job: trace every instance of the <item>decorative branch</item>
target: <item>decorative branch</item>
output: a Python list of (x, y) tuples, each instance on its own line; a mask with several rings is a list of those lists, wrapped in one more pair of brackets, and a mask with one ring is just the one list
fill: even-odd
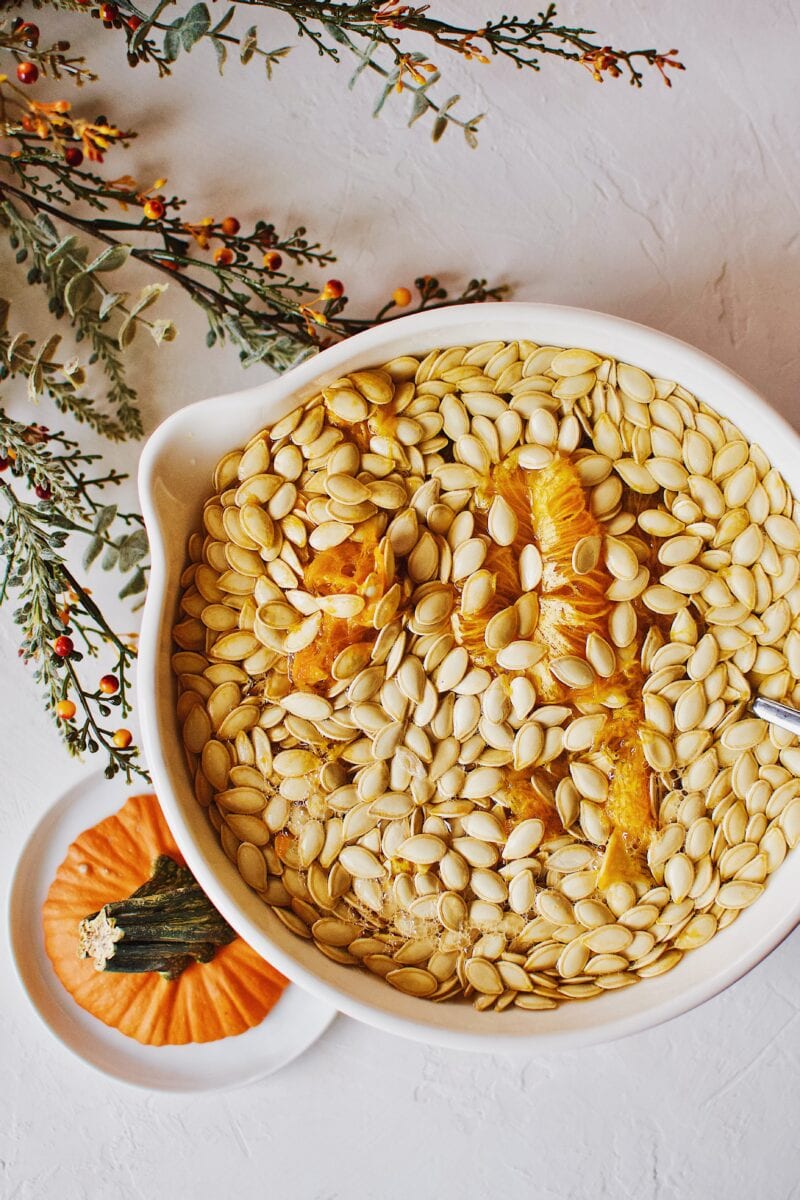
[[(555, 2), (532, 18), (503, 14), (472, 24), (457, 24), (432, 16), (430, 5), (411, 5), (385, 0), (233, 0), (216, 22), (206, 2), (195, 3), (169, 21), (165, 16), (172, 5), (161, 0), (150, 10), (130, 0), (118, 0), (88, 9), (93, 17), (124, 34), (129, 65), (152, 64), (162, 76), (169, 74), (178, 57), (205, 40), (212, 46), (221, 73), (232, 49), (242, 64), (261, 60), (268, 78), (292, 48), (286, 44), (268, 50), (259, 44), (259, 29), (252, 24), (242, 34), (230, 31), (235, 17), (245, 10), (267, 10), (291, 21), (296, 39), (309, 41), (321, 56), (339, 65), (344, 54), (358, 59), (351, 87), (365, 70), (384, 80), (373, 112), (376, 116), (393, 92), (409, 92), (413, 98), (409, 125), (428, 113), (434, 117), (432, 135), (436, 142), (451, 124), (460, 127), (470, 147), (477, 145), (477, 129), (484, 113), (463, 120), (453, 112), (461, 97), (454, 95), (440, 102), (429, 94), (442, 77), (427, 52), (410, 47), (407, 34), (427, 39), (433, 54), (485, 66), (497, 60), (506, 60), (519, 69), (538, 72), (546, 60), (553, 59), (585, 68), (596, 82), (623, 77), (639, 89), (647, 72), (655, 71), (667, 86), (672, 86), (668, 71), (684, 70), (675, 50), (625, 49), (598, 39), (594, 30), (560, 22)], [(49, 0), (55, 7), (75, 9), (75, 0)]]

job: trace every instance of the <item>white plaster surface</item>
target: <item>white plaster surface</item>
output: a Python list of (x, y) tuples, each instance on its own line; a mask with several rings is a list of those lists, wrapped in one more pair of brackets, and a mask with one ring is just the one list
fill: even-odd
[[(318, 62), (310, 46), (295, 51), (268, 87), (256, 67), (232, 67), (219, 87), (201, 47), (164, 83), (120, 66), (100, 25), (93, 25), (94, 60), (106, 69), (88, 109), (103, 109), (146, 134), (108, 173), (129, 169), (143, 181), (166, 173), (177, 191), (196, 198), (188, 217), (216, 213), (303, 223), (342, 257), (335, 270), (364, 314), (418, 273), (439, 273), (447, 280), (478, 274), (512, 283), (516, 296), (597, 307), (652, 324), (707, 349), (749, 379), (794, 423), (800, 426), (797, 281), (800, 262), (800, 166), (796, 155), (798, 6), (791, 0), (568, 4), (563, 13), (601, 27), (618, 42), (679, 47), (687, 69), (670, 92), (654, 80), (639, 94), (620, 82), (597, 87), (584, 72), (549, 63), (538, 78), (501, 66), (449, 69), (467, 114), (489, 108), (478, 151), (469, 152), (453, 131), (435, 148), (422, 125), (406, 131), (401, 101), (371, 121), (372, 82), (345, 92), (345, 70)], [(105, 1080), (66, 1054), (27, 1007), (10, 967), (4, 934), (0, 977), (0, 1196), (3, 1200), (287, 1197), (291, 1200), (353, 1200), (503, 1196), (533, 1200), (789, 1200), (800, 1196), (798, 1069), (800, 1065), (800, 934), (796, 933), (744, 980), (697, 1012), (621, 1043), (538, 1060), (469, 1056), (408, 1044), (341, 1018), (303, 1058), (269, 1081), (224, 1096), (151, 1097)], [(85, 769), (66, 760), (16, 650), (7, 617), (0, 626), (0, 764), (0, 879), (4, 890), (21, 845), (44, 807)], [(234, 353), (202, 349), (202, 322), (177, 293), (163, 303), (182, 328), (178, 342), (141, 356), (137, 374), (149, 427), (182, 403), (244, 382)], [(97, 574), (91, 581), (99, 595), (113, 595), (111, 581)], [(279, 20), (269, 21), (271, 45), (287, 39)], [(133, 470), (136, 451), (129, 446), (113, 456)], [(491, 6), (470, 0), (461, 9), (482, 16)]]

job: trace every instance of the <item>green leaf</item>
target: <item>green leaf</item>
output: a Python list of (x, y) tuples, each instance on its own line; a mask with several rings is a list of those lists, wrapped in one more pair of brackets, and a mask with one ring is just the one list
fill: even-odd
[(103, 298), (99, 307), (98, 313), (100, 320), (105, 319), (112, 310), (127, 299), (128, 293), (107, 293)]
[(230, 7), (217, 24), (211, 29), (211, 34), (217, 35), (223, 31), (228, 26), (234, 15), (235, 11), (235, 7)]
[(90, 276), (83, 272), (79, 272), (70, 279), (66, 286), (64, 293), (64, 301), (69, 314), (74, 317), (89, 301), (94, 289)]
[(118, 565), (121, 572), (127, 572), (148, 553), (149, 547), (146, 531), (142, 528), (137, 530), (123, 538), (118, 544), (119, 554)]
[(88, 570), (88, 569), (99, 555), (103, 548), (103, 543), (100, 537), (94, 537), (89, 542), (85, 550), (82, 561), (83, 570)]
[(250, 61), (257, 48), (257, 30), (256, 26), (250, 26), (246, 32), (240, 44), (240, 62), (245, 65)]
[(114, 271), (122, 267), (127, 261), (131, 253), (131, 247), (127, 245), (116, 245), (108, 247), (97, 256), (86, 268), (86, 273)]
[(177, 335), (177, 330), (174, 324), (169, 320), (164, 319), (153, 322), (149, 330), (156, 344), (159, 345), (163, 342), (170, 342), (174, 340)]
[(128, 316), (120, 326), (117, 337), (117, 341), (120, 349), (123, 350), (127, 349), (135, 338), (137, 330), (136, 324), (132, 317)]
[(42, 390), (44, 379), (43, 363), (49, 363), (62, 338), (59, 334), (53, 334), (41, 344), (37, 351), (27, 379), (27, 391), (29, 399), (34, 402)]
[(46, 214), (39, 212), (34, 219), (34, 224), (44, 233), (51, 238), (54, 243), (58, 241), (59, 235), (56, 228), (50, 219)]
[(117, 563), (119, 555), (116, 545), (107, 545), (101, 563), (101, 568), (105, 571), (113, 569)]
[(216, 37), (212, 37), (211, 40), (216, 55), (218, 68), (220, 75), (223, 75), (227, 56), (227, 48), (223, 42)]
[(47, 340), (42, 343), (36, 354), (35, 363), (46, 363), (51, 361), (54, 353), (61, 341), (61, 334), (52, 334)]
[(371, 40), (366, 47), (362, 55), (360, 55), (359, 62), (348, 83), (348, 89), (352, 90), (362, 72), (370, 65), (373, 55), (377, 49), (378, 45), (377, 41)]
[(373, 117), (378, 117), (388, 98), (392, 93), (394, 89), (394, 82), (389, 82), (382, 89), (377, 100), (372, 113)]
[(111, 525), (115, 519), (118, 511), (116, 504), (110, 504), (101, 508), (97, 516), (94, 527), (94, 532), (100, 534), (105, 532)]
[(211, 26), (211, 20), (208, 8), (205, 3), (196, 3), (189, 11), (184, 18), (180, 30), (181, 41), (184, 48), (188, 53), (198, 41), (207, 34)]
[(29, 372), (27, 379), (27, 392), (28, 398), (31, 402), (35, 402), (42, 390), (44, 380), (41, 366), (35, 365)]
[(412, 112), (408, 123), (409, 127), (413, 124), (428, 111), (430, 104), (426, 96), (424, 89), (420, 88), (415, 92), (412, 108)]
[(45, 264), (50, 267), (57, 262), (77, 244), (78, 240), (76, 235), (69, 235), (60, 241), (58, 245), (48, 253), (45, 259)]
[(130, 316), (136, 316), (154, 303), (167, 289), (169, 285), (165, 283), (163, 284), (151, 284), (146, 286), (140, 291), (139, 295), (130, 311)]
[(165, 32), (163, 45), (165, 58), (170, 62), (174, 62), (176, 60), (181, 47), (181, 27), (183, 23), (183, 18), (178, 18)]
[(348, 37), (340, 27), (333, 22), (323, 22), (323, 26), (332, 38), (337, 42), (344, 45), (349, 46), (350, 44)]
[(139, 594), (145, 591), (146, 585), (146, 580), (144, 572), (138, 567), (118, 594), (120, 599)]
[(136, 325), (135, 318), (142, 312), (156, 302), (159, 297), (165, 292), (168, 286), (167, 284), (151, 284), (143, 288), (120, 327), (117, 337), (118, 343), (121, 349), (125, 349), (132, 342), (136, 332)]

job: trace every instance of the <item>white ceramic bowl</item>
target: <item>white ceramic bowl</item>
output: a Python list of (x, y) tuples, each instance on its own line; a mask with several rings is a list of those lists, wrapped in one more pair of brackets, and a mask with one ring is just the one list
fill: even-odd
[(295, 981), (348, 1014), (390, 1032), (432, 1043), (491, 1052), (574, 1047), (634, 1033), (685, 1012), (729, 986), (774, 948), (800, 921), (800, 855), (792, 855), (771, 879), (764, 895), (732, 925), (665, 975), (591, 1000), (543, 1012), (477, 1013), (470, 1004), (435, 1004), (403, 995), (369, 973), (331, 963), (308, 942), (293, 936), (242, 880), (221, 849), (216, 834), (195, 799), (185, 763), (175, 713), (176, 687), (170, 667), (171, 635), (188, 535), (199, 526), (202, 503), (211, 489), (211, 473), (219, 457), (347, 371), (377, 365), (402, 353), (424, 354), (433, 347), (525, 338), (544, 344), (585, 346), (643, 367), (653, 375), (675, 379), (738, 425), (749, 439), (758, 442), (800, 495), (800, 439), (746, 383), (708, 356), (664, 334), (618, 318), (581, 309), (522, 303), (451, 308), (409, 316), (367, 331), (298, 366), (287, 375), (254, 388), (194, 404), (171, 416), (151, 437), (142, 456), (139, 478), (142, 507), (151, 541), (152, 567), (141, 636), (138, 690), (145, 753), (164, 812), (191, 869), (220, 911), (248, 942)]

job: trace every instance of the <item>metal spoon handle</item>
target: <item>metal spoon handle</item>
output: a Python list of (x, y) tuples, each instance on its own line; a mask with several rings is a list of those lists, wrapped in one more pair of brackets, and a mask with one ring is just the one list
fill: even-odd
[(800, 736), (800, 711), (788, 705), (759, 696), (753, 699), (751, 706), (752, 712), (758, 717)]

